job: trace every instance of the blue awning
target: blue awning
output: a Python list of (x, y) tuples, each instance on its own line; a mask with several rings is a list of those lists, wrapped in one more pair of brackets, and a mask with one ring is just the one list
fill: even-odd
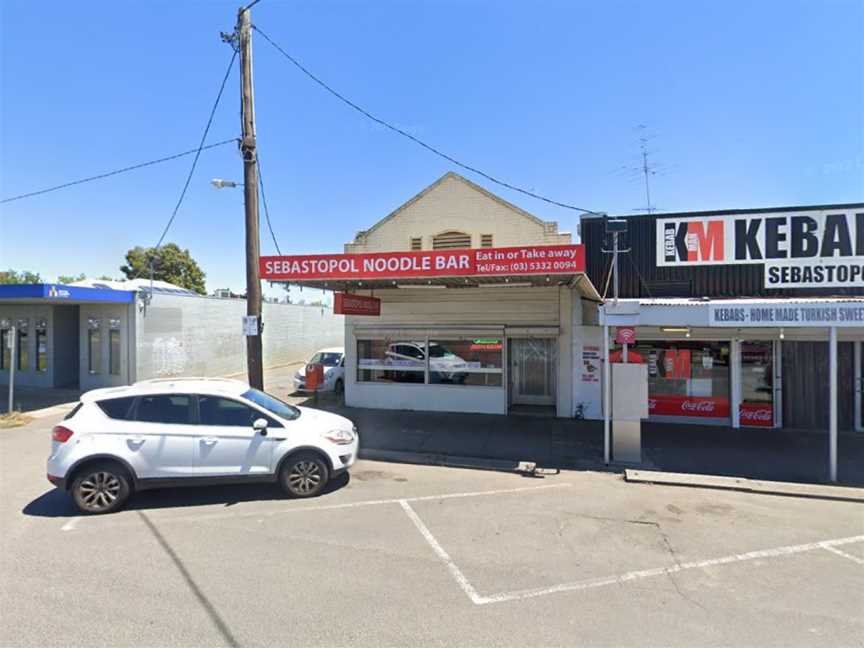
[(131, 303), (134, 299), (135, 291), (115, 290), (111, 289), (74, 286), (59, 284), (13, 284), (11, 285), (0, 285), (0, 302), (25, 301), (29, 302), (64, 303), (74, 302), (99, 303)]

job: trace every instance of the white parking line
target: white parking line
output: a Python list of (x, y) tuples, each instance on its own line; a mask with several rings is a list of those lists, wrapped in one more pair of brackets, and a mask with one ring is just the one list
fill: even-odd
[(451, 557), (436, 539), (422, 520), (410, 505), (407, 499), (399, 500), (400, 505), (434, 551), (445, 564), (456, 582), (472, 602), (476, 605), (483, 605), (538, 597), (551, 594), (589, 589), (660, 576), (664, 576), (687, 570), (699, 569), (765, 558), (777, 558), (822, 549), (832, 552), (864, 565), (864, 560), (837, 549), (836, 546), (864, 541), (864, 535), (795, 545), (784, 546), (698, 561), (687, 562), (668, 567), (661, 567), (627, 572), (613, 576), (591, 579), (539, 588), (512, 591), (486, 596), (480, 595)]
[(823, 549), (842, 557), (850, 560), (860, 565), (864, 565), (864, 559), (845, 552), (840, 550), (833, 546), (827, 545), (823, 545)]
[(74, 530), (81, 518), (79, 517), (73, 517), (64, 524), (61, 528), (62, 531), (69, 531)]
[(415, 526), (420, 532), (435, 552), (444, 562), (453, 577), (465, 593), (474, 603), (480, 605), (483, 601), (483, 597), (480, 597), (474, 588), (448, 554), (437, 541), (410, 505), (407, 500), (401, 500), (400, 504)]
[(833, 550), (835, 546), (864, 541), (864, 535), (831, 540), (760, 550), (717, 558), (684, 563), (669, 567), (632, 571), (616, 576), (556, 585), (550, 587), (506, 592), (489, 596), (481, 596), (475, 603), (479, 605), (531, 598), (555, 593), (588, 589), (658, 576), (668, 575), (687, 570), (698, 569), (753, 560), (763, 558), (776, 558), (821, 549)]
[[(227, 519), (257, 518), (259, 522), (266, 518), (295, 513), (339, 510), (393, 504), (399, 504), (403, 501), (410, 502), (444, 500), (510, 494), (572, 487), (571, 483), (556, 483), (537, 486), (521, 487), (481, 491), (450, 493), (444, 494), (373, 500), (367, 500), (337, 504), (310, 506), (300, 506), (263, 512), (223, 512), (206, 514), (177, 516), (167, 515), (161, 515), (157, 518), (160, 524), (176, 522), (192, 522)], [(98, 522), (111, 522), (115, 524), (129, 519), (124, 515), (118, 519), (113, 516), (102, 516)], [(72, 521), (63, 526), (63, 530), (73, 530), (75, 525), (66, 528)], [(88, 528), (100, 528), (96, 525), (88, 525)], [(157, 509), (148, 512), (152, 515)]]

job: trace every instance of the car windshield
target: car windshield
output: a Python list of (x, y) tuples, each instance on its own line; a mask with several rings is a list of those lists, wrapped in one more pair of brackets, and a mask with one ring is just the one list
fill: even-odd
[(244, 398), (266, 409), (276, 415), (284, 419), (293, 420), (298, 418), (302, 412), (299, 409), (280, 400), (262, 391), (252, 388), (242, 394)]
[(337, 366), (341, 360), (343, 354), (336, 352), (320, 352), (315, 354), (309, 362), (309, 364), (320, 364), (329, 367)]
[(440, 345), (436, 344), (432, 344), (429, 348), (429, 357), (435, 358), (448, 357), (454, 355), (448, 349)]

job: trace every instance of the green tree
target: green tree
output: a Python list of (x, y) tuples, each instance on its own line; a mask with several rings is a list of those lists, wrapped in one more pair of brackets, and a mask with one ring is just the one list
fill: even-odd
[(7, 271), (0, 271), (0, 284), (34, 284), (43, 283), (41, 277), (38, 273), (34, 273), (27, 271), (20, 271), (20, 272), (10, 269)]
[(75, 282), (84, 280), (87, 276), (83, 273), (76, 275), (58, 275), (57, 282), (61, 284), (70, 284)]
[(127, 279), (144, 278), (150, 278), (151, 261), (153, 265), (153, 278), (171, 283), (196, 292), (200, 294), (206, 294), (205, 281), (205, 274), (190, 254), (188, 249), (184, 250), (174, 243), (166, 243), (158, 249), (137, 246), (129, 250), (126, 255), (126, 265), (119, 267)]

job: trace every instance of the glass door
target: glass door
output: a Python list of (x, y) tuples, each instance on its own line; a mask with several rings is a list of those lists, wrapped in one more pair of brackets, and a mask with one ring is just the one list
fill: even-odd
[(509, 351), (511, 374), (511, 399), (513, 405), (554, 405), (556, 398), (556, 338), (551, 338), (510, 339)]

